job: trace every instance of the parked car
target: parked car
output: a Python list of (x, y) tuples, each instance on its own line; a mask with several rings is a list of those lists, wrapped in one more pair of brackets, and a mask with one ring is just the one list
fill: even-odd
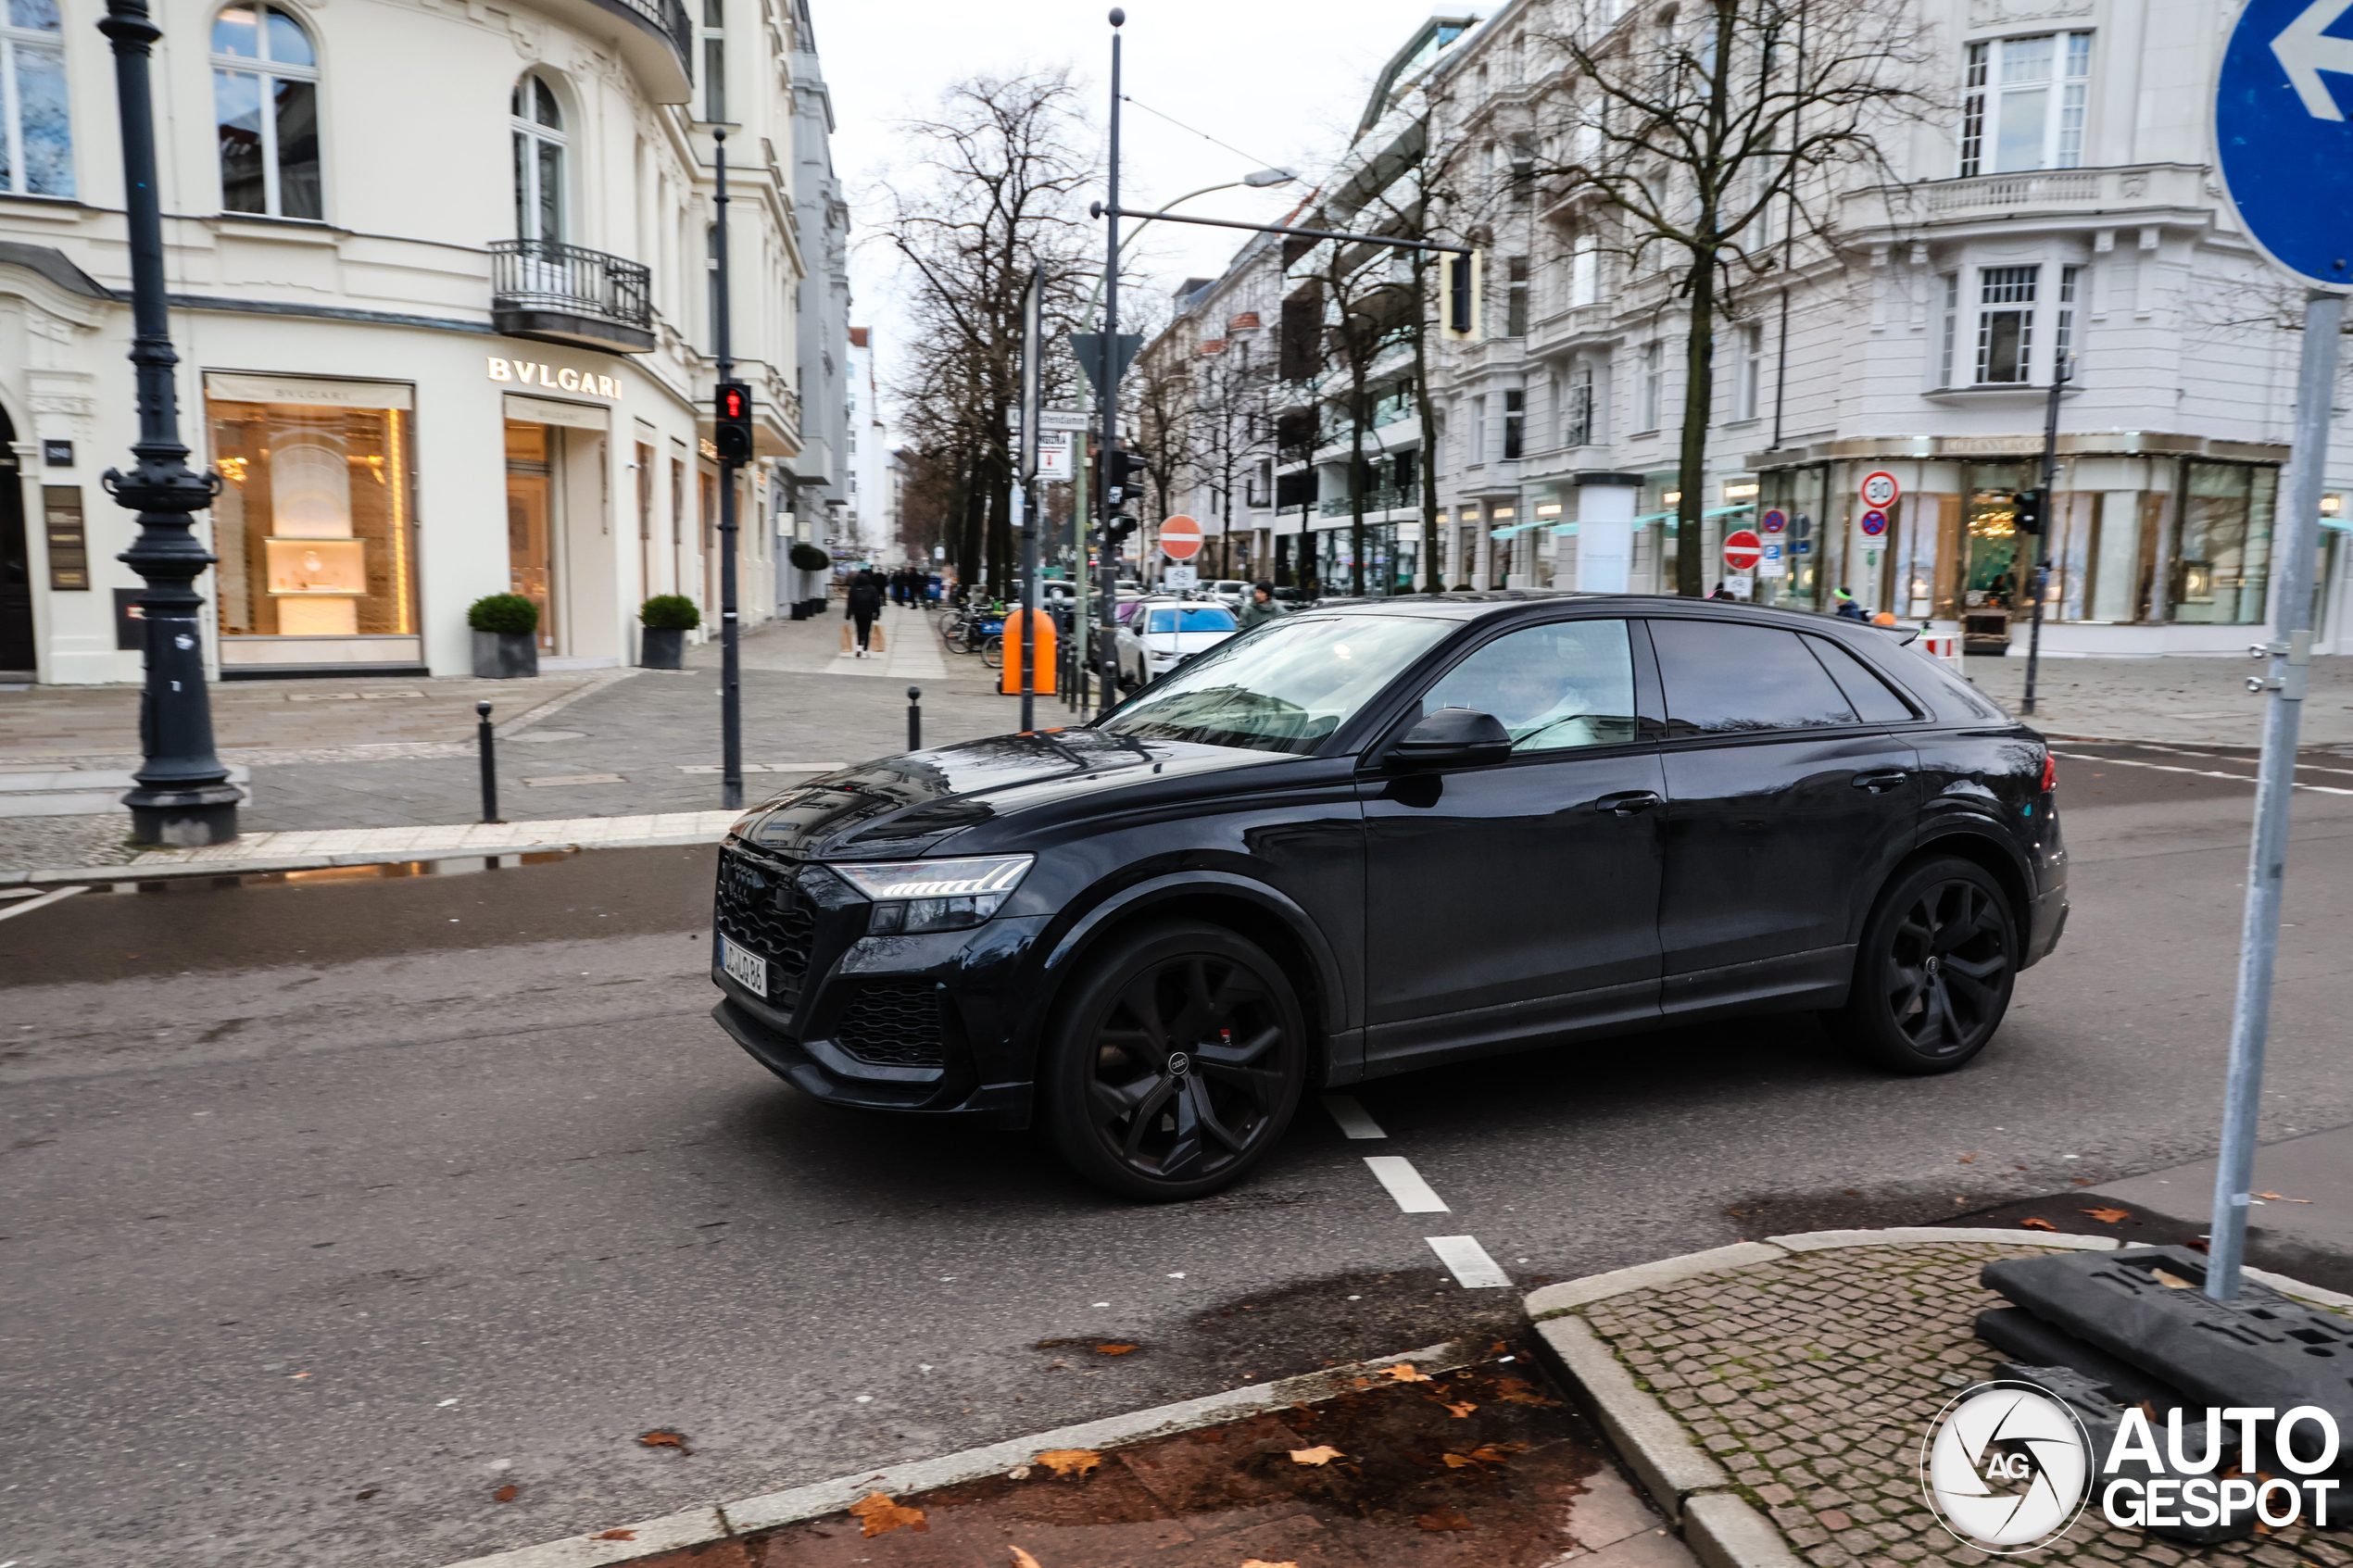
[(1122, 686), (1132, 689), (1157, 679), (1235, 634), (1239, 626), (1231, 609), (1212, 601), (1149, 599), (1140, 602), (1136, 615), (1122, 623), (1116, 635), (1116, 664)]
[(1040, 1129), (1072, 1165), (1108, 1189), (1147, 1200), (1198, 1197), (1235, 1181), (1267, 1154), (1305, 1094), (1446, 1062), (1752, 1013), (1813, 1011), (1863, 1057), (1895, 1073), (1944, 1073), (1976, 1059), (2001, 1023), (2017, 973), (2053, 950), (2069, 913), (2054, 765), (2043, 737), (1884, 630), (1775, 609), (1629, 596), (1512, 601), (1491, 595), (1309, 608), (1220, 645), (1088, 725), (950, 745), (840, 770), (779, 795), (736, 822), (720, 854), (712, 961), (717, 1020), (758, 1061), (824, 1102)]
[(1225, 603), (1229, 608), (1238, 609), (1249, 596), (1252, 586), (1249, 583), (1239, 580), (1217, 580), (1205, 585), (1204, 590), (1208, 596)]

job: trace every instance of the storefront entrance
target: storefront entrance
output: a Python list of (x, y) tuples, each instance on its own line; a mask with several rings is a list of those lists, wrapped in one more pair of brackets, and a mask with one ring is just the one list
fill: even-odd
[(36, 666), (30, 558), (18, 460), (9, 447), (15, 434), (6, 413), (0, 411), (0, 671), (14, 674), (33, 672)]
[(1967, 554), (1960, 614), (1967, 652), (2000, 655), (2007, 652), (2009, 624), (2014, 607), (2021, 602), (2018, 593), (2020, 564), (2014, 495), (2009, 489), (1978, 488), (1968, 493), (1965, 536)]
[(556, 427), (510, 420), (504, 424), (510, 592), (531, 600), (539, 609), (537, 639), (541, 654), (553, 654), (557, 647), (555, 515), (558, 463), (564, 433)]

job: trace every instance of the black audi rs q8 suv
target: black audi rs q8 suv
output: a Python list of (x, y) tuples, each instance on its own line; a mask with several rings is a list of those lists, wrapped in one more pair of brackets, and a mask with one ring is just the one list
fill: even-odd
[(1764, 1011), (1813, 1010), (1865, 1057), (1898, 1073), (1944, 1073), (1981, 1052), (2002, 1021), (2016, 976), (2057, 944), (2069, 910), (2052, 759), (2044, 740), (1938, 663), (1874, 626), (1730, 604), (1644, 596), (1446, 597), (1310, 608), (1232, 639), (1151, 684), (1097, 722), (914, 751), (824, 774), (744, 814), (721, 850), (712, 951), (718, 1022), (760, 1062), (822, 1101), (1042, 1129), (1075, 1167), (1111, 1190), (1143, 1198), (1188, 1198), (1236, 1181), (1278, 1137), (1304, 1092), (1462, 1059)]

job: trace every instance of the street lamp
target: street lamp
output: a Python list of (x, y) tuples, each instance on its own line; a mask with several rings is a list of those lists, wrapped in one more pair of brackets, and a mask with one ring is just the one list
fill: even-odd
[(109, 469), (100, 482), (119, 504), (136, 512), (141, 532), (120, 559), (141, 575), (145, 681), (139, 726), (143, 761), (123, 801), (132, 812), (134, 842), (185, 847), (220, 844), (237, 837), (237, 804), (245, 797), (215, 754), (198, 617), (204, 602), (191, 584), (216, 559), (194, 535), (193, 514), (208, 508), (221, 483), (216, 473), (196, 474), (185, 464), (189, 450), (179, 438), (173, 352), (169, 334), (148, 58), (159, 32), (144, 0), (108, 0), (107, 17), (98, 24), (115, 56), (134, 326), (132, 352), (140, 429), (131, 473)]

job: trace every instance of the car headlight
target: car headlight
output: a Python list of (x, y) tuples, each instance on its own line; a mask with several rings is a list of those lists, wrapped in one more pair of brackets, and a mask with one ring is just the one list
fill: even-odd
[(835, 864), (830, 868), (873, 902), (868, 934), (914, 934), (962, 929), (978, 925), (991, 918), (1035, 862), (1031, 854), (921, 860)]

